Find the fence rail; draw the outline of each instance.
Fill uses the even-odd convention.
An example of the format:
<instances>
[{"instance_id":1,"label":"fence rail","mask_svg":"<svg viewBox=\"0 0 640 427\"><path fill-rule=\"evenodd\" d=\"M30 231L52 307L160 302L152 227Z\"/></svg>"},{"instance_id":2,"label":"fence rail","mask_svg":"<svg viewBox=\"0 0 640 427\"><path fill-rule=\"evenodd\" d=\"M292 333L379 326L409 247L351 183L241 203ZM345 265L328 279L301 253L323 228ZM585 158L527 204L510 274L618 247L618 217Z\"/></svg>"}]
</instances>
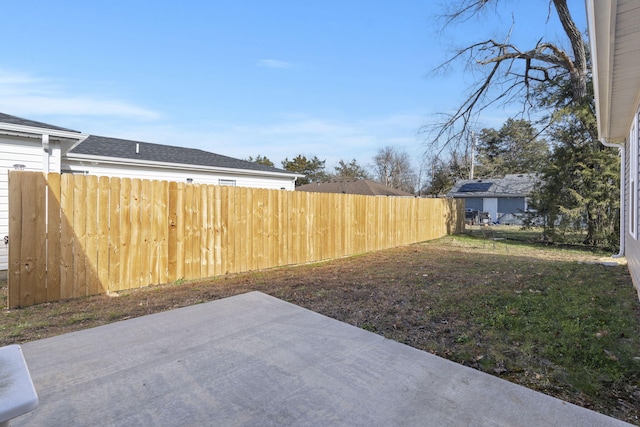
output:
<instances>
[{"instance_id":1,"label":"fence rail","mask_svg":"<svg viewBox=\"0 0 640 427\"><path fill-rule=\"evenodd\" d=\"M171 282L329 259L433 239L463 230L464 206L449 199L424 199L299 192L193 184L136 179L18 171L9 171L9 249L8 308L24 307L40 303Z\"/></svg>"}]
</instances>

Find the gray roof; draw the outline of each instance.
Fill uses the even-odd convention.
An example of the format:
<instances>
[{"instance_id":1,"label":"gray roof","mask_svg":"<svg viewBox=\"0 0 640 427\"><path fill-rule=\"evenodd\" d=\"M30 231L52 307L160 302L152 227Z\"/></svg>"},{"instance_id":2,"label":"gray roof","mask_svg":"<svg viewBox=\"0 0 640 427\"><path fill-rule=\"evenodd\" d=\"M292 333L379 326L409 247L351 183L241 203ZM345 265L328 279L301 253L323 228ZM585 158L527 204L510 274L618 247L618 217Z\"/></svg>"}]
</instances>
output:
<instances>
[{"instance_id":1,"label":"gray roof","mask_svg":"<svg viewBox=\"0 0 640 427\"><path fill-rule=\"evenodd\" d=\"M64 131L81 133L78 131L69 129L40 122L26 119L2 113L0 113L0 123L7 123L17 125L33 127Z\"/></svg>"},{"instance_id":2,"label":"gray roof","mask_svg":"<svg viewBox=\"0 0 640 427\"><path fill-rule=\"evenodd\" d=\"M378 183L362 179L358 180L337 180L333 181L307 184L297 187L296 191L331 193L352 194L383 196L415 197L413 194L400 190L382 185Z\"/></svg>"},{"instance_id":3,"label":"gray roof","mask_svg":"<svg viewBox=\"0 0 640 427\"><path fill-rule=\"evenodd\" d=\"M190 165L269 172L284 173L295 175L295 173L253 162L233 158L197 149L172 146L136 141L91 135L70 151L66 156L71 157L75 154L79 154L89 156L157 162L173 164Z\"/></svg>"},{"instance_id":4,"label":"gray roof","mask_svg":"<svg viewBox=\"0 0 640 427\"><path fill-rule=\"evenodd\" d=\"M509 174L502 178L488 178L469 180L461 180L457 181L452 189L446 194L450 197L459 198L492 197L496 198L503 197L526 197L530 195L537 184L541 181L537 174Z\"/></svg>"}]
</instances>

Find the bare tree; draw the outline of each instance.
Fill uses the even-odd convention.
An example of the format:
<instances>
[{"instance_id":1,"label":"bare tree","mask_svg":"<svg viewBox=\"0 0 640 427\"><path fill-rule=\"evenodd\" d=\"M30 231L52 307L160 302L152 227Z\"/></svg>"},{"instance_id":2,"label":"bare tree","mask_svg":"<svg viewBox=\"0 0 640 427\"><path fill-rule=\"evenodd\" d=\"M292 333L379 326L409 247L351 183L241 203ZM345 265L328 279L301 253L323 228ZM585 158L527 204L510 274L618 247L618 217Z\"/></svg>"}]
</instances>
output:
<instances>
[{"instance_id":1,"label":"bare tree","mask_svg":"<svg viewBox=\"0 0 640 427\"><path fill-rule=\"evenodd\" d=\"M561 78L568 75L571 81L571 100L579 104L587 94L587 58L583 37L572 18L565 0L549 0L548 5L549 14L555 9L571 47L571 52L565 50L558 44L540 39L534 46L524 49L511 43L510 37L513 26L508 30L504 40L489 39L477 42L458 50L454 55L436 69L443 70L461 61L482 72L482 77L471 89L470 93L455 112L443 115L444 120L423 130L428 131L431 148L438 147L455 146L467 139L473 124L483 110L493 105L499 104L522 103L522 114L536 107L536 90L545 85L553 85ZM453 4L444 16L445 28L450 24L469 19L492 5L496 8L500 0L462 0Z\"/></svg>"},{"instance_id":2,"label":"bare tree","mask_svg":"<svg viewBox=\"0 0 640 427\"><path fill-rule=\"evenodd\" d=\"M380 183L386 186L403 190L414 194L416 185L416 176L412 167L409 155L404 151L400 151L392 147L387 146L379 150L374 159L373 169L377 179Z\"/></svg>"}]
</instances>

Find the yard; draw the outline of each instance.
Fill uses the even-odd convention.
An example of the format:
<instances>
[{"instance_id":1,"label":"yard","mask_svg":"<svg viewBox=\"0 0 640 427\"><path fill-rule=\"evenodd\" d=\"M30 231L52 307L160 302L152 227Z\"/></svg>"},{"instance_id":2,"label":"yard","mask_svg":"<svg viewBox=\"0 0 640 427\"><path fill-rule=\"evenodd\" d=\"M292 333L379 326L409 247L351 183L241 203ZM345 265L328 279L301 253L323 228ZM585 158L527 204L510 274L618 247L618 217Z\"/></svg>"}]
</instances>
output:
<instances>
[{"instance_id":1,"label":"yard","mask_svg":"<svg viewBox=\"0 0 640 427\"><path fill-rule=\"evenodd\" d=\"M503 228L509 241L484 242L480 229L471 229L468 233L419 244L320 263L233 275L191 282L179 282L108 296L99 296L45 304L17 310L3 310L0 328L0 345L19 343L152 313L257 290L409 345L614 417L640 425L640 306L625 265L601 265L612 261L608 256L577 249L552 247L528 242L536 233L525 233L516 228ZM0 302L6 307L6 283L0 283Z\"/></svg>"}]
</instances>

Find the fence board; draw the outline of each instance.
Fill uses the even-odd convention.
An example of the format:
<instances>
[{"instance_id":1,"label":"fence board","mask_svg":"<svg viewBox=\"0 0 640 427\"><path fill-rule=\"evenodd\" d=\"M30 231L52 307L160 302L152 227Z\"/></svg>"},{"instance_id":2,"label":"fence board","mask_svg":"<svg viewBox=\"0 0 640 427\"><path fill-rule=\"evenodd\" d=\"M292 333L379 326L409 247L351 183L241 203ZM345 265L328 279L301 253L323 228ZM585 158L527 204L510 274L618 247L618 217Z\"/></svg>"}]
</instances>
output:
<instances>
[{"instance_id":1,"label":"fence board","mask_svg":"<svg viewBox=\"0 0 640 427\"><path fill-rule=\"evenodd\" d=\"M14 171L9 171L9 197L11 201L9 205L9 220L10 234L9 249L8 300L8 304L9 308L14 308L22 306L20 291L22 278L20 273L20 268L22 249L22 236L15 238L13 232L22 232L22 186L21 182L23 178L27 179L25 174L19 174Z\"/></svg>"},{"instance_id":2,"label":"fence board","mask_svg":"<svg viewBox=\"0 0 640 427\"><path fill-rule=\"evenodd\" d=\"M213 250L214 259L213 264L214 270L213 275L219 275L224 273L222 266L222 203L221 188L218 186L211 186L213 189L213 208L212 212L213 218L214 239Z\"/></svg>"},{"instance_id":3,"label":"fence board","mask_svg":"<svg viewBox=\"0 0 640 427\"><path fill-rule=\"evenodd\" d=\"M295 255L300 249L300 244L298 224L299 211L298 210L298 200L300 196L300 192L291 192L286 194L287 202L289 207L288 212L287 225L288 234L287 243L287 264L294 264L295 260Z\"/></svg>"},{"instance_id":4,"label":"fence board","mask_svg":"<svg viewBox=\"0 0 640 427\"><path fill-rule=\"evenodd\" d=\"M60 299L60 270L61 266L60 249L60 244L62 240L61 231L61 208L60 204L61 186L61 176L56 173L51 173L47 175L48 186L47 189L47 216L48 220L47 239L47 301L56 301Z\"/></svg>"},{"instance_id":5,"label":"fence board","mask_svg":"<svg viewBox=\"0 0 640 427\"><path fill-rule=\"evenodd\" d=\"M286 265L287 254L286 251L288 230L286 226L287 217L286 212L288 212L287 197L286 198L287 192L277 191L273 191L277 199L276 211L277 221L277 227L275 231L275 243L277 247L277 257L275 257L275 263L278 265Z\"/></svg>"},{"instance_id":6,"label":"fence board","mask_svg":"<svg viewBox=\"0 0 640 427\"><path fill-rule=\"evenodd\" d=\"M168 235L170 229L168 209L169 199L169 182L163 180L157 187L158 194L155 200L156 214L156 218L158 222L158 234L157 238L159 247L158 252L158 277L159 283L167 283L169 280L168 259L169 239Z\"/></svg>"},{"instance_id":7,"label":"fence board","mask_svg":"<svg viewBox=\"0 0 640 427\"><path fill-rule=\"evenodd\" d=\"M117 290L121 290L126 289L130 281L131 259L131 204L132 200L131 195L131 179L127 178L121 179L120 206L120 223L119 228L120 232L119 247L120 245L119 260L119 277Z\"/></svg>"},{"instance_id":8,"label":"fence board","mask_svg":"<svg viewBox=\"0 0 640 427\"><path fill-rule=\"evenodd\" d=\"M194 279L229 273L311 262L426 240L462 230L464 215L463 205L453 200L384 198L354 195L322 194L216 186L123 178L113 178L31 172L11 171L9 175L9 223L10 229L8 306L12 308L65 298L109 292L185 279Z\"/></svg>"},{"instance_id":9,"label":"fence board","mask_svg":"<svg viewBox=\"0 0 640 427\"><path fill-rule=\"evenodd\" d=\"M32 189L34 192L35 205L29 206L25 208L33 210L34 220L34 242L35 248L34 259L30 266L33 270L33 279L36 284L28 284L33 294L33 300L36 305L47 301L46 279L47 280L46 274L47 262L46 264L47 235L46 212L47 208L46 201L47 196L46 177L43 173L35 172L34 178L35 184Z\"/></svg>"},{"instance_id":10,"label":"fence board","mask_svg":"<svg viewBox=\"0 0 640 427\"><path fill-rule=\"evenodd\" d=\"M178 279L177 266L177 261L178 219L178 184L175 182L170 182L168 188L169 199L167 204L168 214L168 220L169 228L167 236L167 243L168 269L167 267L168 280L172 282Z\"/></svg>"},{"instance_id":11,"label":"fence board","mask_svg":"<svg viewBox=\"0 0 640 427\"><path fill-rule=\"evenodd\" d=\"M36 202L36 182L32 180L28 176L21 180L21 209L22 219L20 223L22 231L20 260L17 271L21 277L20 290L20 302L26 306L33 305L35 301L35 269L34 269L36 253L35 252L37 245L35 232L36 226L36 216L34 206Z\"/></svg>"},{"instance_id":12,"label":"fence board","mask_svg":"<svg viewBox=\"0 0 640 427\"><path fill-rule=\"evenodd\" d=\"M193 186L193 208L191 212L191 245L192 273L190 278L192 279L202 277L200 276L201 254L202 225L200 221L201 217L200 212L200 194L199 190L201 186L198 184Z\"/></svg>"},{"instance_id":13,"label":"fence board","mask_svg":"<svg viewBox=\"0 0 640 427\"><path fill-rule=\"evenodd\" d=\"M224 258L221 254L221 265L220 274L228 274L231 269L229 264L233 258L232 248L230 247L229 238L229 228L230 218L233 214L233 205L230 201L230 195L229 193L230 187L220 187L221 201L221 242L220 244L222 253L223 252L227 254Z\"/></svg>"},{"instance_id":14,"label":"fence board","mask_svg":"<svg viewBox=\"0 0 640 427\"><path fill-rule=\"evenodd\" d=\"M86 180L79 176L75 176L73 183L73 223L74 245L73 258L74 270L72 290L73 297L86 296L86 257L85 253L86 247L86 184Z\"/></svg>"},{"instance_id":15,"label":"fence board","mask_svg":"<svg viewBox=\"0 0 640 427\"><path fill-rule=\"evenodd\" d=\"M70 174L64 174L61 177L61 246L60 254L61 258L61 268L60 297L64 299L73 297L73 283L74 271L73 248L75 242L75 238L73 230L73 182L74 176Z\"/></svg>"},{"instance_id":16,"label":"fence board","mask_svg":"<svg viewBox=\"0 0 640 427\"><path fill-rule=\"evenodd\" d=\"M40 187L39 178L32 173L21 181L22 193L22 219L21 223L22 229L22 239L20 267L19 271L21 276L20 297L21 301L26 305L32 305L39 302L37 296L39 297L43 294L37 291L36 286L38 278L37 269L38 271L37 262L38 258L41 254L39 247L43 243L38 235L38 231L41 227L38 220L37 208L41 208L43 204L40 195L36 192Z\"/></svg>"},{"instance_id":17,"label":"fence board","mask_svg":"<svg viewBox=\"0 0 640 427\"><path fill-rule=\"evenodd\" d=\"M251 230L252 223L251 219L252 213L248 211L249 207L248 200L248 192L246 188L242 187L235 188L236 197L234 202L238 204L235 208L237 219L235 222L234 240L235 252L235 272L250 271L249 267L254 260L251 260L253 243L252 228Z\"/></svg>"},{"instance_id":18,"label":"fence board","mask_svg":"<svg viewBox=\"0 0 640 427\"><path fill-rule=\"evenodd\" d=\"M278 204L278 192L275 190L267 190L267 199L266 206L267 210L266 215L268 226L267 244L265 248L265 258L266 268L273 265L280 265L278 260L280 256L280 245L276 238L278 231L279 210L277 210Z\"/></svg>"},{"instance_id":19,"label":"fence board","mask_svg":"<svg viewBox=\"0 0 640 427\"><path fill-rule=\"evenodd\" d=\"M98 180L96 176L86 176L86 191L85 210L86 218L85 257L86 280L84 284L84 295L93 295L99 293L99 289L97 273L98 251L97 237L98 207L99 202L98 197Z\"/></svg>"},{"instance_id":20,"label":"fence board","mask_svg":"<svg viewBox=\"0 0 640 427\"><path fill-rule=\"evenodd\" d=\"M141 230L142 226L140 217L141 213L141 179L133 178L131 181L130 206L130 253L129 270L128 278L130 287L139 287L141 277Z\"/></svg>"},{"instance_id":21,"label":"fence board","mask_svg":"<svg viewBox=\"0 0 640 427\"><path fill-rule=\"evenodd\" d=\"M151 259L153 255L152 251L151 222L153 219L151 208L153 198L151 185L151 181L145 179L141 181L140 192L140 231L139 260L140 270L138 282L138 286L145 286L151 283Z\"/></svg>"},{"instance_id":22,"label":"fence board","mask_svg":"<svg viewBox=\"0 0 640 427\"><path fill-rule=\"evenodd\" d=\"M119 289L120 257L121 246L120 242L121 206L121 180L113 177L109 182L109 218L109 273L108 292L114 292Z\"/></svg>"},{"instance_id":23,"label":"fence board","mask_svg":"<svg viewBox=\"0 0 640 427\"><path fill-rule=\"evenodd\" d=\"M161 227L161 220L160 216L166 217L167 212L162 209L159 199L163 197L161 191L162 181L150 181L151 186L150 193L151 195L149 216L144 218L149 220L150 235L149 236L149 246L150 250L149 259L149 269L150 283L165 283L160 278L160 265L161 237L160 233Z\"/></svg>"},{"instance_id":24,"label":"fence board","mask_svg":"<svg viewBox=\"0 0 640 427\"><path fill-rule=\"evenodd\" d=\"M203 196L203 206L206 206L206 212L203 216L207 223L206 243L206 260L203 256L202 263L202 270L203 276L210 277L215 276L215 239L214 216L215 208L214 185L208 185L204 187Z\"/></svg>"},{"instance_id":25,"label":"fence board","mask_svg":"<svg viewBox=\"0 0 640 427\"><path fill-rule=\"evenodd\" d=\"M236 187L229 187L224 189L228 192L227 203L227 268L226 273L236 273L236 260L237 256L236 251L236 238L239 238L238 216L239 214L237 189Z\"/></svg>"},{"instance_id":26,"label":"fence board","mask_svg":"<svg viewBox=\"0 0 640 427\"><path fill-rule=\"evenodd\" d=\"M185 211L184 207L185 203L185 191L186 185L183 183L178 183L176 198L176 216L177 230L175 246L176 260L176 276L174 280L185 279L185 244L186 228Z\"/></svg>"},{"instance_id":27,"label":"fence board","mask_svg":"<svg viewBox=\"0 0 640 427\"><path fill-rule=\"evenodd\" d=\"M97 265L97 281L98 293L105 293L109 291L109 213L111 209L110 204L110 199L109 178L104 176L99 178L98 187L98 207L97 230L97 242L98 246Z\"/></svg>"}]
</instances>

